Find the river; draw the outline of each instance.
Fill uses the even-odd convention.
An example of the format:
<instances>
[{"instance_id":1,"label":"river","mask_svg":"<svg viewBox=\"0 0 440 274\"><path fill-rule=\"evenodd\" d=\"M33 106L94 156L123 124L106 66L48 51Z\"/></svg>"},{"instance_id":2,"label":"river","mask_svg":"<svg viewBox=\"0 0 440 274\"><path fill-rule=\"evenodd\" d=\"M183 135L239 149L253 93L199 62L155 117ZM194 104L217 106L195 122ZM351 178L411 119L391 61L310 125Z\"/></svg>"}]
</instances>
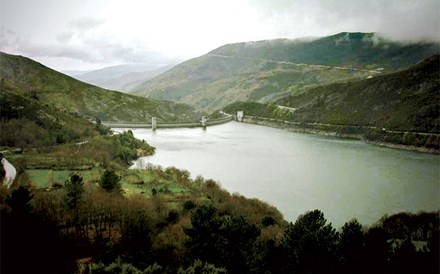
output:
<instances>
[{"instance_id":1,"label":"river","mask_svg":"<svg viewBox=\"0 0 440 274\"><path fill-rule=\"evenodd\" d=\"M375 146L358 141L291 132L262 126L232 122L226 124L209 127L205 130L200 128L160 129L154 132L150 129L132 129L136 138L143 139L157 148L155 155L142 158L138 160L165 167L172 166L190 171L193 178L199 175L219 181L223 188L232 193L237 192L247 197L255 197L277 207L288 221L295 221L297 217L307 211L318 209L322 210L327 218L335 227L339 227L352 218L356 218L363 224L372 224L380 219L383 215L406 211L414 212L438 210L440 206L440 159L438 155L425 154Z\"/></svg>"}]
</instances>

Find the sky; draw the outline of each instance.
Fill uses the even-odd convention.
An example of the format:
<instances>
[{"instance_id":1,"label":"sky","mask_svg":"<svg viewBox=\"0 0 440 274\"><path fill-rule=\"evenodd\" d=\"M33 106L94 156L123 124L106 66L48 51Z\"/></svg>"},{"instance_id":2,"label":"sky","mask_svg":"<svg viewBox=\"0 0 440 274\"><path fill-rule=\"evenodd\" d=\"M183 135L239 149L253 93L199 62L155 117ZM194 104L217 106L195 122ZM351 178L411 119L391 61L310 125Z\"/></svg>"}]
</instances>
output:
<instances>
[{"instance_id":1,"label":"sky","mask_svg":"<svg viewBox=\"0 0 440 274\"><path fill-rule=\"evenodd\" d=\"M347 31L354 32L374 32L391 39L405 41L430 40L440 41L440 0L434 0L89 0L85 1L71 0L0 0L0 51L27 56L57 70L91 70L113 65L139 63L165 64L171 60L185 60L205 54L214 49L225 44L239 42L281 38L321 37Z\"/></svg>"}]
</instances>

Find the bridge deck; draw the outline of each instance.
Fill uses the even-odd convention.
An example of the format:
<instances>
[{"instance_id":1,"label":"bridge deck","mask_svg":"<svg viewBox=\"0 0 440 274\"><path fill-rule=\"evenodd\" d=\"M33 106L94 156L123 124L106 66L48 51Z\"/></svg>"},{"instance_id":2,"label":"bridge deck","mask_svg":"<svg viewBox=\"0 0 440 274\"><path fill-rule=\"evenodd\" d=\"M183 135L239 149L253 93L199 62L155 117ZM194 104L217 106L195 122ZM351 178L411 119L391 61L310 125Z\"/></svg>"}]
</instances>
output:
<instances>
[{"instance_id":1,"label":"bridge deck","mask_svg":"<svg viewBox=\"0 0 440 274\"><path fill-rule=\"evenodd\" d=\"M152 124L150 123L136 122L119 122L107 121L103 121L102 124L108 127L115 128L152 128ZM158 122L157 124L157 128L175 128L202 127L202 123L200 122L195 122L173 123L162 123ZM221 124L226 123L232 120L234 118L232 117L224 117L226 118L209 120L206 121L206 125L209 126Z\"/></svg>"}]
</instances>

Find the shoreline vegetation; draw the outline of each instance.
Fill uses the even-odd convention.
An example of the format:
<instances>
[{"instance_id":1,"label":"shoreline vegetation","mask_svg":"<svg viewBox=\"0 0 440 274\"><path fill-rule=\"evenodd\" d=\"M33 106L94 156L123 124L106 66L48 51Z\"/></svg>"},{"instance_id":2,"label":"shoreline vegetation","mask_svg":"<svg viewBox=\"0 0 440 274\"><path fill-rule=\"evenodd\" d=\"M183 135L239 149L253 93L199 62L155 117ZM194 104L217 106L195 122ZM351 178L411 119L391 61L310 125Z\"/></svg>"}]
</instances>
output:
<instances>
[{"instance_id":1,"label":"shoreline vegetation","mask_svg":"<svg viewBox=\"0 0 440 274\"><path fill-rule=\"evenodd\" d=\"M239 194L231 194L215 181L198 176L192 180L188 171L170 167L165 168L141 162L139 171L128 169L129 163L140 156L153 154L155 149L142 140L137 140L130 130L119 134L97 136L86 142L59 145L43 151L29 149L20 154L10 152L6 155L17 168L17 177L11 189L0 186L0 204L2 249L9 252L2 252L2 273L192 273L325 273L371 273L381 270L391 273L400 273L404 270L438 273L438 248L440 212L401 213L385 216L373 224L364 225L355 220L349 220L340 228L333 227L318 209L304 213L295 220L286 220L276 208L255 198L247 198ZM23 257L27 258L27 264L19 264ZM45 245L45 252L41 252L40 247Z\"/></svg>"},{"instance_id":2,"label":"shoreline vegetation","mask_svg":"<svg viewBox=\"0 0 440 274\"><path fill-rule=\"evenodd\" d=\"M335 227L325 219L324 213L318 209L304 213L295 220L287 221L276 208L255 198L251 199L238 194L231 194L215 181L199 176L192 180L188 171L170 167L164 168L140 162L140 170L127 169L126 159L134 159L139 156L135 152L142 141L133 138L133 134L129 131L114 136L116 142L104 146L113 154L97 155L93 142L86 143L78 153L91 153L97 162L93 169L60 173L47 169L47 176L39 177L43 185L32 186L36 175L26 168L26 161L20 156L12 160L19 171L14 187L10 190L0 186L0 204L2 223L2 249L9 251L2 254L2 273L26 273L30 271L41 273L272 273L369 273L383 271L390 273L400 273L404 271L438 273L438 249L440 212L401 213L385 216L373 224L364 225L355 220L349 220L340 228ZM18 263L23 257L27 258L28 264ZM13 248L17 246L26 246L25 250ZM148 147L148 152L154 154L154 148ZM38 252L44 244L46 252ZM27 230L32 225L32 234ZM118 143L124 146L117 148ZM51 264L46 263L48 257Z\"/></svg>"},{"instance_id":3,"label":"shoreline vegetation","mask_svg":"<svg viewBox=\"0 0 440 274\"><path fill-rule=\"evenodd\" d=\"M437 148L431 148L422 146L418 146L388 142L384 140L396 140L400 142L406 137L407 139L411 138L413 139L420 138L426 143L430 138L436 140L437 144L440 134L430 133L405 132L401 131L391 131L380 128L375 129L352 126L334 125L315 123L298 123L270 118L244 115L242 122L287 130L293 132L314 134L319 135L353 139L360 140L368 144L403 150L414 151L423 153L440 154L440 150Z\"/></svg>"}]
</instances>

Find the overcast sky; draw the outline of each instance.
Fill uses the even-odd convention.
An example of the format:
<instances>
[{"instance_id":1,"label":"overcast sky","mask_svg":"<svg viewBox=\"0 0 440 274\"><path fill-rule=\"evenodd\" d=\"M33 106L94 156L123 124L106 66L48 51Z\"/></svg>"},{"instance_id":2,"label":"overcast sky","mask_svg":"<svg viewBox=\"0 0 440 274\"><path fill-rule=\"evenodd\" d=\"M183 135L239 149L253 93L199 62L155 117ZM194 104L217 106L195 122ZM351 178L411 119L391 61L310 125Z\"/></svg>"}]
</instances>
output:
<instances>
[{"instance_id":1,"label":"overcast sky","mask_svg":"<svg viewBox=\"0 0 440 274\"><path fill-rule=\"evenodd\" d=\"M202 55L224 44L237 42L279 38L291 38L325 36L344 31L377 32L394 39L405 40L440 40L440 0L434 0L86 0L0 0L0 50L8 53L25 55L57 70L75 69L80 70L98 69L105 66L129 63L160 62L166 58L188 59Z\"/></svg>"}]
</instances>

